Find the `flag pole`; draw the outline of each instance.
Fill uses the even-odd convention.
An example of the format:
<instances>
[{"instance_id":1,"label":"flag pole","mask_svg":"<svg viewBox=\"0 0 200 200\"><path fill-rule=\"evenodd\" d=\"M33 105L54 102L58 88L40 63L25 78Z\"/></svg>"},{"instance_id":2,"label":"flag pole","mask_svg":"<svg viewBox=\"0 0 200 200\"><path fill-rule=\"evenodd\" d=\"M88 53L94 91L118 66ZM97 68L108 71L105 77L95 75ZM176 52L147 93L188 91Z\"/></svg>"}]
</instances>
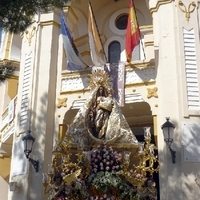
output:
<instances>
[{"instance_id":1,"label":"flag pole","mask_svg":"<svg viewBox=\"0 0 200 200\"><path fill-rule=\"evenodd\" d=\"M144 60L146 60L146 56L144 48L144 46L143 42L141 38L141 33L140 28L139 28L140 38L140 42L142 47L144 58ZM138 27L139 27L136 11L135 8L135 6L133 6L133 7L135 14ZM136 5L134 3L134 0L132 0L133 5Z\"/></svg>"},{"instance_id":2,"label":"flag pole","mask_svg":"<svg viewBox=\"0 0 200 200\"><path fill-rule=\"evenodd\" d=\"M102 41L100 35L96 20L93 10L92 5L90 1L91 0L88 0L89 3L91 8L92 14L96 27L98 35L100 40L104 55L106 62L108 62L107 57L105 53L105 52Z\"/></svg>"},{"instance_id":3,"label":"flag pole","mask_svg":"<svg viewBox=\"0 0 200 200\"><path fill-rule=\"evenodd\" d=\"M144 48L144 45L142 40L140 36L140 41L142 48L144 56L143 62L145 59L146 61L146 56ZM141 37L141 33L140 31L140 35Z\"/></svg>"}]
</instances>

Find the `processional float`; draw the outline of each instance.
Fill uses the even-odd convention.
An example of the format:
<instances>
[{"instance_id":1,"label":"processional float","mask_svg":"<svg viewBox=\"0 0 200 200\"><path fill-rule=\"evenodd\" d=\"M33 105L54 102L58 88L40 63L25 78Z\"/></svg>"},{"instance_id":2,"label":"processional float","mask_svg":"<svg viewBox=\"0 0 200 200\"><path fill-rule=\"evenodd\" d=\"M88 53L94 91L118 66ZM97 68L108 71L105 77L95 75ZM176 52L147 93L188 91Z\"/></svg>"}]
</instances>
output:
<instances>
[{"instance_id":1,"label":"processional float","mask_svg":"<svg viewBox=\"0 0 200 200\"><path fill-rule=\"evenodd\" d=\"M101 70L95 70L90 77L90 81L91 95L85 103L80 109L69 127L63 140L58 142L53 152L53 158L52 162L49 166L48 173L43 174L44 193L49 195L48 200L55 200L110 200L144 200L146 199L157 200L157 192L153 178L153 175L159 171L159 164L157 156L155 154L156 147L151 142L151 138L150 127L144 127L144 142L139 143L130 128L116 101L112 96L113 92L110 86L110 79L106 72Z\"/></svg>"}]
</instances>

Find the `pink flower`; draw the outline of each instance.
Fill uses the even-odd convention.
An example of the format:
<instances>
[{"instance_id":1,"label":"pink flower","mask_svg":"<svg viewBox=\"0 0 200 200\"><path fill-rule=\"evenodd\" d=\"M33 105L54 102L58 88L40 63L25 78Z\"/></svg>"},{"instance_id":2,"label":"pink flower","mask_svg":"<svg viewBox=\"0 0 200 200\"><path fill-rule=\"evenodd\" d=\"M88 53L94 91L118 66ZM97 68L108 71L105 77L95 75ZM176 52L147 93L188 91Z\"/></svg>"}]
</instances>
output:
<instances>
[{"instance_id":1,"label":"pink flower","mask_svg":"<svg viewBox=\"0 0 200 200\"><path fill-rule=\"evenodd\" d=\"M96 156L99 157L97 158L101 160L102 158L100 155Z\"/></svg>"}]
</instances>

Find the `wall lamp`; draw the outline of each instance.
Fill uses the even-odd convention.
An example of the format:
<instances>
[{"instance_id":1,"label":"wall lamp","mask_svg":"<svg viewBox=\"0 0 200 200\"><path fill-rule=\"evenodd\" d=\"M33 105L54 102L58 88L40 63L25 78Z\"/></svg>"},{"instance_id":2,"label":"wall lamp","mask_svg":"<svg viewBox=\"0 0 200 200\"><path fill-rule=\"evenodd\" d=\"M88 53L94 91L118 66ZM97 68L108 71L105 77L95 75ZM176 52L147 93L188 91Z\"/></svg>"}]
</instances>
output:
<instances>
[{"instance_id":1,"label":"wall lamp","mask_svg":"<svg viewBox=\"0 0 200 200\"><path fill-rule=\"evenodd\" d=\"M29 160L36 171L37 173L39 170L39 162L37 159L37 161L29 157L29 155L32 151L33 144L35 140L35 138L31 135L31 131L29 130L27 134L22 139L24 143L24 152L26 156L27 159Z\"/></svg>"},{"instance_id":2,"label":"wall lamp","mask_svg":"<svg viewBox=\"0 0 200 200\"><path fill-rule=\"evenodd\" d=\"M175 126L168 120L171 118L167 117L166 120L166 121L161 127L163 131L164 139L164 140L166 143L170 151L172 158L172 163L175 163L176 153L176 151L171 148L171 144L173 143L173 135Z\"/></svg>"}]
</instances>

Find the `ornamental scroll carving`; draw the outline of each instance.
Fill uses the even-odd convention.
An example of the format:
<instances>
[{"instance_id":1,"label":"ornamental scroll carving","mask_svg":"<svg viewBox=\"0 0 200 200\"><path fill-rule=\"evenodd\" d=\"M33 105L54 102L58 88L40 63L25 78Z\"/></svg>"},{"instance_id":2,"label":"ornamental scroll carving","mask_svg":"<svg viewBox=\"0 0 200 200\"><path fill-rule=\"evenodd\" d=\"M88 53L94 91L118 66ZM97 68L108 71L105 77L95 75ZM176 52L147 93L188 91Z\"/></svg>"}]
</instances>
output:
<instances>
[{"instance_id":1,"label":"ornamental scroll carving","mask_svg":"<svg viewBox=\"0 0 200 200\"><path fill-rule=\"evenodd\" d=\"M58 98L57 101L58 101L57 106L59 108L63 107L67 107L66 101L67 103L67 98Z\"/></svg>"},{"instance_id":2,"label":"ornamental scroll carving","mask_svg":"<svg viewBox=\"0 0 200 200\"><path fill-rule=\"evenodd\" d=\"M152 88L147 88L147 93L148 91L147 98L149 98L153 97L158 98L157 92L158 88L156 87Z\"/></svg>"},{"instance_id":3,"label":"ornamental scroll carving","mask_svg":"<svg viewBox=\"0 0 200 200\"><path fill-rule=\"evenodd\" d=\"M185 6L182 1L178 1L180 2L178 4L180 9L184 14L185 12L185 16L188 23L189 22L190 16L190 15L195 9L196 5L194 1L189 4L188 7Z\"/></svg>"},{"instance_id":4,"label":"ornamental scroll carving","mask_svg":"<svg viewBox=\"0 0 200 200\"><path fill-rule=\"evenodd\" d=\"M31 44L31 42L34 35L36 31L36 27L34 26L31 31L26 30L28 31L25 32L26 36L26 37L28 41L29 47Z\"/></svg>"},{"instance_id":5,"label":"ornamental scroll carving","mask_svg":"<svg viewBox=\"0 0 200 200\"><path fill-rule=\"evenodd\" d=\"M155 68L148 68L144 69L132 69L126 70L125 84L134 84L146 82L151 81L155 81L156 75ZM89 76L85 76L87 75L83 76L79 76L67 77L63 77L61 81L61 92L68 92L82 90L89 87Z\"/></svg>"},{"instance_id":6,"label":"ornamental scroll carving","mask_svg":"<svg viewBox=\"0 0 200 200\"><path fill-rule=\"evenodd\" d=\"M61 82L61 92L66 92L79 90L83 90L83 89L88 87L88 77L86 76L73 76L75 77L71 77L63 78Z\"/></svg>"},{"instance_id":7,"label":"ornamental scroll carving","mask_svg":"<svg viewBox=\"0 0 200 200\"><path fill-rule=\"evenodd\" d=\"M126 82L124 83L129 84L141 83L149 81L154 81L156 77L155 69L154 68L150 68L148 69L134 69L126 71Z\"/></svg>"}]
</instances>

